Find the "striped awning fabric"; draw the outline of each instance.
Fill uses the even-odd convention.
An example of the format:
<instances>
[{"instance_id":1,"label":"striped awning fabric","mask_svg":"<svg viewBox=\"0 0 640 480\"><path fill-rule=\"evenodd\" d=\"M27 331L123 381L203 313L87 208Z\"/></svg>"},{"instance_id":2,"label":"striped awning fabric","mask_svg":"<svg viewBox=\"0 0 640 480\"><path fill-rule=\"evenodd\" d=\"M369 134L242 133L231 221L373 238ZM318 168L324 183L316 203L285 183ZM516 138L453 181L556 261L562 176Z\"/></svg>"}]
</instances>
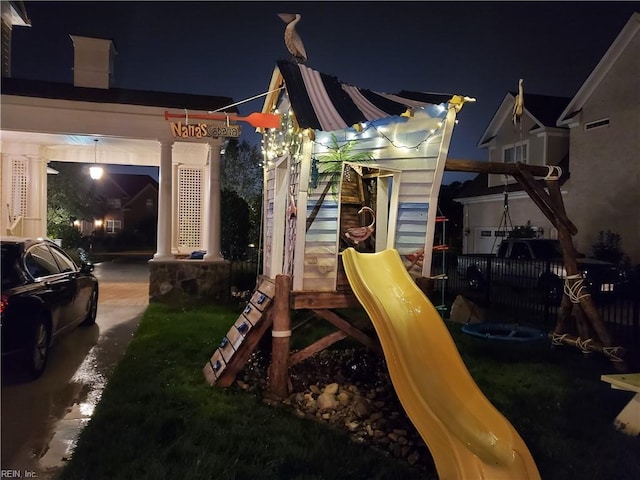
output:
<instances>
[{"instance_id":1,"label":"striped awning fabric","mask_svg":"<svg viewBox=\"0 0 640 480\"><path fill-rule=\"evenodd\" d=\"M319 72L304 65L286 61L278 61L277 65L283 77L292 107L300 127L324 131L333 131L352 127L354 124L378 120L403 114L408 108L417 109L448 102L454 95L403 91L395 94L380 93L350 85L339 81L336 77Z\"/></svg>"}]
</instances>

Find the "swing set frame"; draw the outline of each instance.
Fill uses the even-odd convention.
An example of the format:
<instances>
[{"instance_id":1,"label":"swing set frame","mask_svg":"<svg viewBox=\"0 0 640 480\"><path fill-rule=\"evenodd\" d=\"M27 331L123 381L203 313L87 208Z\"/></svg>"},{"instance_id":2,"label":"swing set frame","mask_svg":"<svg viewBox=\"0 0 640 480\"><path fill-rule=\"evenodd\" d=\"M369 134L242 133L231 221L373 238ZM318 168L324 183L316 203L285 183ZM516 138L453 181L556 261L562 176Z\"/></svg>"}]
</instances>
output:
<instances>
[{"instance_id":1,"label":"swing set frame","mask_svg":"<svg viewBox=\"0 0 640 480\"><path fill-rule=\"evenodd\" d=\"M557 230L563 257L563 261L567 276L564 280L564 293L557 322L551 336L553 343L557 345L564 344L577 347L584 352L600 352L610 359L618 370L625 371L624 350L621 346L615 345L597 309L592 297L586 290L577 262L577 252L574 246L572 237L579 231L566 214L561 192L559 179L562 173L558 166L543 166L527 165L520 162L514 163L478 162L474 161L447 159L445 166L445 171L510 175L519 183L539 209ZM572 317L576 319L578 335L571 334ZM534 178L543 176L546 189Z\"/></svg>"}]
</instances>

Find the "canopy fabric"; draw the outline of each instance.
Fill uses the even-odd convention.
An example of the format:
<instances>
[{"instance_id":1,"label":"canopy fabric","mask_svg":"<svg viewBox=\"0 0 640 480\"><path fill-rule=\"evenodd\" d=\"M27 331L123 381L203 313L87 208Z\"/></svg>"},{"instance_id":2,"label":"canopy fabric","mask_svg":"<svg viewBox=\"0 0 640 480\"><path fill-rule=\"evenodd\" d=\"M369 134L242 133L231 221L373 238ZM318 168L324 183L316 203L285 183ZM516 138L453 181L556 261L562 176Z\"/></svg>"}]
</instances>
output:
<instances>
[{"instance_id":1,"label":"canopy fabric","mask_svg":"<svg viewBox=\"0 0 640 480\"><path fill-rule=\"evenodd\" d=\"M375 92L341 82L335 77L314 70L304 65L286 61L278 61L277 65L284 80L292 108L300 127L324 131L333 131L348 128L358 123L378 120L389 117L403 115L409 108L418 109L433 105L438 105L449 101L454 95L404 91L393 94Z\"/></svg>"}]
</instances>

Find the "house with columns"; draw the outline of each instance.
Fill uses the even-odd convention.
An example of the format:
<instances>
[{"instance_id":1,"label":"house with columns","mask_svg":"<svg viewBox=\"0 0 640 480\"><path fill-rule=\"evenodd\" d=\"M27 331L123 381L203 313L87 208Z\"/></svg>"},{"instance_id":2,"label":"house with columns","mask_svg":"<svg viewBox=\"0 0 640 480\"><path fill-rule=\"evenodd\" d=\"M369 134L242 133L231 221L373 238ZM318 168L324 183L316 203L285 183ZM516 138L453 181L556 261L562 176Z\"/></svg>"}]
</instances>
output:
<instances>
[{"instance_id":1,"label":"house with columns","mask_svg":"<svg viewBox=\"0 0 640 480\"><path fill-rule=\"evenodd\" d=\"M191 294L223 299L228 293L228 264L220 254L220 162L225 133L231 129L238 133L240 128L223 121L190 120L189 115L202 116L214 111L237 113L231 98L223 97L121 89L114 86L113 71L115 48L111 40L70 35L74 53L73 84L67 84L17 79L6 76L2 78L0 148L1 157L0 174L2 215L0 225L3 235L46 237L47 187L47 165L49 161L74 162L97 166L105 164L159 167L157 248L150 262L150 298L157 298L174 291L187 291ZM207 251L202 260L185 260L195 250ZM167 118L168 111L183 113L184 119Z\"/></svg>"}]
</instances>

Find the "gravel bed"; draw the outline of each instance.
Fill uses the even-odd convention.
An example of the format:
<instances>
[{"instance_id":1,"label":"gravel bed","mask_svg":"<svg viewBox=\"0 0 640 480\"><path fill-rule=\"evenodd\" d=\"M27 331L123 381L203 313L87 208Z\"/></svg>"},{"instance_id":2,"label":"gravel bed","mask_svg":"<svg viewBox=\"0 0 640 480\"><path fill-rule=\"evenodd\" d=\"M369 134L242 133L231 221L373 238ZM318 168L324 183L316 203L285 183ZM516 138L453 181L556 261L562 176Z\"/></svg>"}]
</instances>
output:
<instances>
[{"instance_id":1,"label":"gravel bed","mask_svg":"<svg viewBox=\"0 0 640 480\"><path fill-rule=\"evenodd\" d=\"M262 397L264 403L275 407L288 409L296 416L330 424L348 431L353 441L370 445L387 455L402 459L415 468L429 472L436 472L432 458L424 442L404 412L391 383L384 358L363 348L351 348L338 350L324 350L290 368L290 395L284 400L271 399L267 390L269 356L259 350L253 353L247 364L237 377L236 384L242 389L253 392Z\"/></svg>"}]
</instances>

